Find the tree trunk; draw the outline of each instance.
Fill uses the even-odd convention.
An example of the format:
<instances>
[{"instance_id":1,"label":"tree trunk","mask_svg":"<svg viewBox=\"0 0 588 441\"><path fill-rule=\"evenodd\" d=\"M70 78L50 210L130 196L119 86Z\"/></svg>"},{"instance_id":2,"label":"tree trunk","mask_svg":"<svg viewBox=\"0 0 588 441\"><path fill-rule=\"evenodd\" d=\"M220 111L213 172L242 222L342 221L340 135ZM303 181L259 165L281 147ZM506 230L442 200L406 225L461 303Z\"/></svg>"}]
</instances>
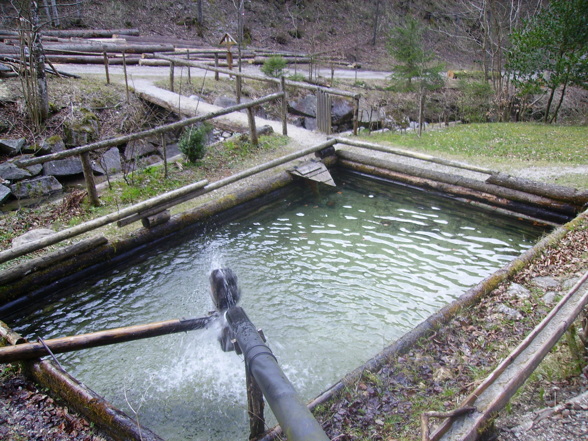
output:
<instances>
[{"instance_id":1,"label":"tree trunk","mask_svg":"<svg viewBox=\"0 0 588 441\"><path fill-rule=\"evenodd\" d=\"M566 80L563 85L560 98L557 105L553 116L550 121L550 123L557 122L557 119L558 113L562 104L567 87L568 81L566 77Z\"/></svg>"},{"instance_id":2,"label":"tree trunk","mask_svg":"<svg viewBox=\"0 0 588 441\"><path fill-rule=\"evenodd\" d=\"M39 122L42 123L47 119L49 111L49 104L47 84L45 69L45 56L41 40L38 12L38 6L36 2L32 2L30 6L32 33L32 38L30 50L32 59L31 63L36 71L35 73L37 90L38 108L38 112Z\"/></svg>"},{"instance_id":3,"label":"tree trunk","mask_svg":"<svg viewBox=\"0 0 588 441\"><path fill-rule=\"evenodd\" d=\"M375 0L374 22L373 28L372 45L374 46L376 45L377 33L379 22L379 15L380 0Z\"/></svg>"},{"instance_id":4,"label":"tree trunk","mask_svg":"<svg viewBox=\"0 0 588 441\"><path fill-rule=\"evenodd\" d=\"M203 17L202 0L198 0L197 5L197 16L198 24L202 25L203 23Z\"/></svg>"},{"instance_id":5,"label":"tree trunk","mask_svg":"<svg viewBox=\"0 0 588 441\"><path fill-rule=\"evenodd\" d=\"M47 17L48 23L52 23L52 18L51 11L49 5L48 0L43 0L43 2L45 13Z\"/></svg>"},{"instance_id":6,"label":"tree trunk","mask_svg":"<svg viewBox=\"0 0 588 441\"><path fill-rule=\"evenodd\" d=\"M550 89L551 90L547 105L546 106L545 114L544 119L544 123L548 123L549 122L549 118L550 110L554 97L554 96L557 86L553 85Z\"/></svg>"},{"instance_id":7,"label":"tree trunk","mask_svg":"<svg viewBox=\"0 0 588 441\"><path fill-rule=\"evenodd\" d=\"M422 134L422 130L424 118L424 107L426 94L426 90L422 85L419 94L419 114L418 118L419 118L418 124L419 124L418 134L419 138Z\"/></svg>"},{"instance_id":8,"label":"tree trunk","mask_svg":"<svg viewBox=\"0 0 588 441\"><path fill-rule=\"evenodd\" d=\"M57 7L56 0L51 0L52 18L52 23L55 27L59 27L60 26L60 22L58 9Z\"/></svg>"}]
</instances>

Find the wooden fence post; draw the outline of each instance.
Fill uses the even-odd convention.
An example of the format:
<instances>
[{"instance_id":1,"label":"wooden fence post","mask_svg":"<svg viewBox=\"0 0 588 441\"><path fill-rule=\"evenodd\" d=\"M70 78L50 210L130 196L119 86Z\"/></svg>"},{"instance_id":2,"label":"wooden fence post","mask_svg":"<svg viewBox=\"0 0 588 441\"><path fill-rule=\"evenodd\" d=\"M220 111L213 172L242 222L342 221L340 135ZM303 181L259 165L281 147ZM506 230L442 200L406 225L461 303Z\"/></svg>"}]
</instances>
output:
<instances>
[{"instance_id":1,"label":"wooden fence post","mask_svg":"<svg viewBox=\"0 0 588 441\"><path fill-rule=\"evenodd\" d=\"M282 107L281 105L282 121L282 132L284 136L287 136L288 132L287 127L287 96L285 78L283 75L281 78L281 91L284 95L282 96L281 101Z\"/></svg>"},{"instance_id":2,"label":"wooden fence post","mask_svg":"<svg viewBox=\"0 0 588 441\"><path fill-rule=\"evenodd\" d=\"M105 71L106 76L107 84L110 84L109 67L109 62L106 50L105 52L103 52L104 61Z\"/></svg>"},{"instance_id":3,"label":"wooden fence post","mask_svg":"<svg viewBox=\"0 0 588 441\"><path fill-rule=\"evenodd\" d=\"M100 202L98 196L97 190L95 184L89 153L90 152L85 152L80 155L83 171L84 177L89 198L92 205L96 207L100 206Z\"/></svg>"},{"instance_id":4,"label":"wooden fence post","mask_svg":"<svg viewBox=\"0 0 588 441\"><path fill-rule=\"evenodd\" d=\"M171 92L174 92L174 63L172 62L170 62L170 84L170 88Z\"/></svg>"},{"instance_id":5,"label":"wooden fence post","mask_svg":"<svg viewBox=\"0 0 588 441\"><path fill-rule=\"evenodd\" d=\"M219 58L218 53L215 52L214 56L215 60L215 69L217 69L218 69L219 65ZM219 74L218 70L216 70L215 73L215 80L218 81L219 81Z\"/></svg>"},{"instance_id":6,"label":"wooden fence post","mask_svg":"<svg viewBox=\"0 0 588 441\"><path fill-rule=\"evenodd\" d=\"M240 104L241 102L242 88L242 77L238 74L236 74L236 92L237 104Z\"/></svg>"},{"instance_id":7,"label":"wooden fence post","mask_svg":"<svg viewBox=\"0 0 588 441\"><path fill-rule=\"evenodd\" d=\"M357 137L358 131L358 126L359 120L358 122L359 116L359 100L361 99L357 95L354 99L354 107L353 128L353 135Z\"/></svg>"},{"instance_id":8,"label":"wooden fence post","mask_svg":"<svg viewBox=\"0 0 588 441\"><path fill-rule=\"evenodd\" d=\"M253 109L252 107L247 107L247 111L251 136L251 141L254 146L257 146L259 143L256 128L255 118L254 114Z\"/></svg>"},{"instance_id":9,"label":"wooden fence post","mask_svg":"<svg viewBox=\"0 0 588 441\"><path fill-rule=\"evenodd\" d=\"M255 379L251 374L247 363L245 364L246 374L246 382L247 392L248 408L250 432L249 439L254 439L265 432L264 403L263 394Z\"/></svg>"},{"instance_id":10,"label":"wooden fence post","mask_svg":"<svg viewBox=\"0 0 588 441\"><path fill-rule=\"evenodd\" d=\"M128 78L127 70L126 59L125 51L122 52L123 66L124 76L125 80L126 94L126 100L128 104L130 100Z\"/></svg>"},{"instance_id":11,"label":"wooden fence post","mask_svg":"<svg viewBox=\"0 0 588 441\"><path fill-rule=\"evenodd\" d=\"M191 69L189 64L187 67L188 68L187 72L188 82L191 83ZM190 58L190 51L188 48L187 53L187 59L189 62Z\"/></svg>"}]
</instances>

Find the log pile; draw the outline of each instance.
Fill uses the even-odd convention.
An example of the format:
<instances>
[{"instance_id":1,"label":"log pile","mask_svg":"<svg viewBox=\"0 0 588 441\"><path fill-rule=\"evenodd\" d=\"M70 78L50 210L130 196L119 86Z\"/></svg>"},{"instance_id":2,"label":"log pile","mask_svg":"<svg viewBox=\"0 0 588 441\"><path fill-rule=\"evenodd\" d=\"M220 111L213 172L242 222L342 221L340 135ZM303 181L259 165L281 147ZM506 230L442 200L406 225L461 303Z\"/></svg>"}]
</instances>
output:
<instances>
[{"instance_id":1,"label":"log pile","mask_svg":"<svg viewBox=\"0 0 588 441\"><path fill-rule=\"evenodd\" d=\"M123 64L122 56L124 52L127 65L139 64L146 65L168 65L169 61L157 60L155 53L177 56L217 67L228 67L227 48L203 48L188 40L168 39L140 36L137 29L90 30L81 29L79 30L49 30L42 33L42 41L47 61L53 63L104 64L104 53L108 54L109 64ZM244 63L261 65L271 56L280 56L289 64L306 64L314 62L309 55L287 52L275 52L264 50L242 49L241 58ZM0 56L15 58L20 57L20 41L18 32L0 29ZM347 65L344 60L324 60L320 62L334 65ZM232 54L232 58L236 60L236 54ZM231 51L236 53L236 46Z\"/></svg>"}]
</instances>

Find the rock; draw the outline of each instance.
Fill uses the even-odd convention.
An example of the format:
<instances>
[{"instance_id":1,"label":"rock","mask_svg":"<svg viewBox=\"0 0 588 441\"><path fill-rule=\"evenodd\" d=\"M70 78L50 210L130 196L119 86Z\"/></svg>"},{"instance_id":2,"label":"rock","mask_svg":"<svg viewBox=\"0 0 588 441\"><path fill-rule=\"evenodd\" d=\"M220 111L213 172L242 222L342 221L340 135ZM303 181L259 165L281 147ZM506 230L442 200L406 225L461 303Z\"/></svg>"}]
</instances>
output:
<instances>
[{"instance_id":1,"label":"rock","mask_svg":"<svg viewBox=\"0 0 588 441\"><path fill-rule=\"evenodd\" d=\"M331 109L331 119L333 125L340 125L349 122L353 120L353 112L354 108L352 104L347 100L341 99L333 99Z\"/></svg>"},{"instance_id":2,"label":"rock","mask_svg":"<svg viewBox=\"0 0 588 441\"><path fill-rule=\"evenodd\" d=\"M274 131L272 126L268 125L264 125L258 128L257 128L256 132L258 136L263 136L272 134Z\"/></svg>"},{"instance_id":3,"label":"rock","mask_svg":"<svg viewBox=\"0 0 588 441\"><path fill-rule=\"evenodd\" d=\"M43 239L56 233L53 230L40 228L41 229L37 229L31 230L24 234L12 240L12 246L13 248L21 246L26 244L32 242Z\"/></svg>"},{"instance_id":4,"label":"rock","mask_svg":"<svg viewBox=\"0 0 588 441\"><path fill-rule=\"evenodd\" d=\"M46 154L55 153L66 150L65 144L63 140L60 136L56 135L45 139L40 144L38 154Z\"/></svg>"},{"instance_id":5,"label":"rock","mask_svg":"<svg viewBox=\"0 0 588 441\"><path fill-rule=\"evenodd\" d=\"M536 277L531 280L531 283L537 287L545 291L552 290L559 290L561 285L559 281L552 277Z\"/></svg>"},{"instance_id":6,"label":"rock","mask_svg":"<svg viewBox=\"0 0 588 441\"><path fill-rule=\"evenodd\" d=\"M0 178L10 181L16 181L31 177L32 175L28 170L20 168L13 163L8 161L0 164Z\"/></svg>"},{"instance_id":7,"label":"rock","mask_svg":"<svg viewBox=\"0 0 588 441\"><path fill-rule=\"evenodd\" d=\"M542 298L543 302L547 304L553 304L558 293L554 291L549 291L545 293L545 294Z\"/></svg>"},{"instance_id":8,"label":"rock","mask_svg":"<svg viewBox=\"0 0 588 441\"><path fill-rule=\"evenodd\" d=\"M567 292L572 289L577 282L578 282L581 277L582 276L574 276L572 277L566 278L561 284L561 289L566 292Z\"/></svg>"},{"instance_id":9,"label":"rock","mask_svg":"<svg viewBox=\"0 0 588 441\"><path fill-rule=\"evenodd\" d=\"M512 283L507 290L505 293L511 297L515 297L521 299L526 299L530 297L531 293L528 289L521 285L516 283Z\"/></svg>"},{"instance_id":10,"label":"rock","mask_svg":"<svg viewBox=\"0 0 588 441\"><path fill-rule=\"evenodd\" d=\"M3 203L12 193L9 187L8 187L4 185L0 184L0 203Z\"/></svg>"},{"instance_id":11,"label":"rock","mask_svg":"<svg viewBox=\"0 0 588 441\"><path fill-rule=\"evenodd\" d=\"M41 164L33 164L35 165L31 165L24 168L29 171L31 175L32 178L41 174L43 170L43 165Z\"/></svg>"},{"instance_id":12,"label":"rock","mask_svg":"<svg viewBox=\"0 0 588 441\"><path fill-rule=\"evenodd\" d=\"M224 95L216 98L213 104L219 107L225 108L234 106L238 105L236 98L231 97ZM244 97L241 97L241 103L239 104L243 104L248 103L252 101L252 99ZM240 112L246 112L245 108Z\"/></svg>"},{"instance_id":13,"label":"rock","mask_svg":"<svg viewBox=\"0 0 588 441\"><path fill-rule=\"evenodd\" d=\"M140 167L148 167L152 165L157 164L162 162L162 158L157 155L149 155L151 156L144 157L140 159L139 164Z\"/></svg>"},{"instance_id":14,"label":"rock","mask_svg":"<svg viewBox=\"0 0 588 441\"><path fill-rule=\"evenodd\" d=\"M180 151L177 143L173 143L167 144L165 148L166 150L166 155L168 160L175 156L179 155ZM163 158L163 146L159 146L158 152Z\"/></svg>"},{"instance_id":15,"label":"rock","mask_svg":"<svg viewBox=\"0 0 588 441\"><path fill-rule=\"evenodd\" d=\"M304 128L308 129L306 130L316 131L317 129L317 123L316 118L314 118L306 117L304 120Z\"/></svg>"},{"instance_id":16,"label":"rock","mask_svg":"<svg viewBox=\"0 0 588 441\"><path fill-rule=\"evenodd\" d=\"M507 316L508 317L517 320L522 318L522 314L518 311L503 304L499 304L496 308L497 312Z\"/></svg>"},{"instance_id":17,"label":"rock","mask_svg":"<svg viewBox=\"0 0 588 441\"><path fill-rule=\"evenodd\" d=\"M296 102L290 102L288 105L288 111L296 115L304 116L314 118L316 117L317 99L314 94L309 94L302 99Z\"/></svg>"},{"instance_id":18,"label":"rock","mask_svg":"<svg viewBox=\"0 0 588 441\"><path fill-rule=\"evenodd\" d=\"M26 141L25 138L20 138L18 139L0 139L0 153L9 155L10 156L14 156L21 153Z\"/></svg>"},{"instance_id":19,"label":"rock","mask_svg":"<svg viewBox=\"0 0 588 441\"><path fill-rule=\"evenodd\" d=\"M237 103L236 98L231 97L224 95L223 95L216 98L213 103L216 106L224 108L231 107L237 105Z\"/></svg>"},{"instance_id":20,"label":"rock","mask_svg":"<svg viewBox=\"0 0 588 441\"><path fill-rule=\"evenodd\" d=\"M139 140L130 141L125 148L124 152L124 156L125 160L129 161L149 155L157 151L157 147L150 142L144 139L137 139Z\"/></svg>"},{"instance_id":21,"label":"rock","mask_svg":"<svg viewBox=\"0 0 588 441\"><path fill-rule=\"evenodd\" d=\"M64 124L65 146L74 147L88 144L98 139L99 131L99 121L97 116L91 111L81 108L76 113L76 118Z\"/></svg>"},{"instance_id":22,"label":"rock","mask_svg":"<svg viewBox=\"0 0 588 441\"><path fill-rule=\"evenodd\" d=\"M62 186L54 176L44 176L37 178L18 182L10 186L10 188L15 197L19 199L31 198L45 196L62 190Z\"/></svg>"},{"instance_id":23,"label":"rock","mask_svg":"<svg viewBox=\"0 0 588 441\"><path fill-rule=\"evenodd\" d=\"M92 168L96 173L112 175L113 174L122 171L121 155L117 147L112 147L101 155L99 159L91 161Z\"/></svg>"},{"instance_id":24,"label":"rock","mask_svg":"<svg viewBox=\"0 0 588 441\"><path fill-rule=\"evenodd\" d=\"M43 171L44 175L49 176L70 176L79 174L83 173L83 169L81 160L77 157L71 157L60 160L50 161L43 165Z\"/></svg>"}]
</instances>

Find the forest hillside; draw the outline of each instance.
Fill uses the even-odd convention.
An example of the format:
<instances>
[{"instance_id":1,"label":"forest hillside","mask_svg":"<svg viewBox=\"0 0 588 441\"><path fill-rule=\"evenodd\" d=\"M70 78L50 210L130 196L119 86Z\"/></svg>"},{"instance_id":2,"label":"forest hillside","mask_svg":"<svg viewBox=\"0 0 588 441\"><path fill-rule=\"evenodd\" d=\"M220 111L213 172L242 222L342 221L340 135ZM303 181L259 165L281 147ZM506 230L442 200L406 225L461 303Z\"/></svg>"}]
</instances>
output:
<instances>
[{"instance_id":1,"label":"forest hillside","mask_svg":"<svg viewBox=\"0 0 588 441\"><path fill-rule=\"evenodd\" d=\"M81 0L50 0L42 4L55 3L56 8L41 7L42 19L48 21L46 28L138 28L143 36L190 39L199 45L216 46L226 31L238 39L239 29L239 6L243 11L243 43L250 46L311 53L370 65L386 69L391 63L386 47L390 28L404 22L406 16L415 16L427 27L429 48L452 69L464 68L473 69L487 63L504 47L508 35L523 19L536 12L547 0L497 0L490 2L483 0L363 0L177 0L171 1L149 0L105 0L101 1ZM14 28L16 24L11 0L0 0L0 15L3 28ZM58 22L53 14L57 10Z\"/></svg>"}]
</instances>

